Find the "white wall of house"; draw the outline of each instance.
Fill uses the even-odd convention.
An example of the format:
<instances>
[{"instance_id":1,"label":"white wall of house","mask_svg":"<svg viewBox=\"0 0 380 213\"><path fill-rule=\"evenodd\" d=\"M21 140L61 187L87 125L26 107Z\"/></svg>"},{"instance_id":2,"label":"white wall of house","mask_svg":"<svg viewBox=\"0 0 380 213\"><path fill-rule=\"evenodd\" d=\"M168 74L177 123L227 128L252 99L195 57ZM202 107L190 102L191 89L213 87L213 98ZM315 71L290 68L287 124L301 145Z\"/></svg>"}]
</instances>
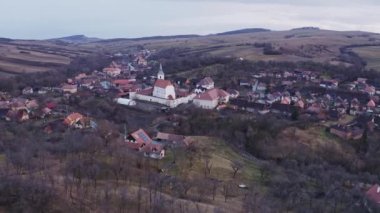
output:
<instances>
[{"instance_id":1,"label":"white wall of house","mask_svg":"<svg viewBox=\"0 0 380 213\"><path fill-rule=\"evenodd\" d=\"M195 106L206 109L213 109L218 105L218 101L217 99L215 100L208 100L194 99L193 102Z\"/></svg>"},{"instance_id":2,"label":"white wall of house","mask_svg":"<svg viewBox=\"0 0 380 213\"><path fill-rule=\"evenodd\" d=\"M171 95L175 100L176 96L174 86L170 85L165 88L158 87L154 87L153 92L153 96L160 98L167 99Z\"/></svg>"},{"instance_id":3,"label":"white wall of house","mask_svg":"<svg viewBox=\"0 0 380 213\"><path fill-rule=\"evenodd\" d=\"M161 104L167 106L171 108L174 108L181 104L189 103L195 96L195 94L190 94L189 96L185 97L183 97L172 100L165 99L152 96L143 95L135 93L130 93L130 98L132 99L146 101Z\"/></svg>"}]
</instances>

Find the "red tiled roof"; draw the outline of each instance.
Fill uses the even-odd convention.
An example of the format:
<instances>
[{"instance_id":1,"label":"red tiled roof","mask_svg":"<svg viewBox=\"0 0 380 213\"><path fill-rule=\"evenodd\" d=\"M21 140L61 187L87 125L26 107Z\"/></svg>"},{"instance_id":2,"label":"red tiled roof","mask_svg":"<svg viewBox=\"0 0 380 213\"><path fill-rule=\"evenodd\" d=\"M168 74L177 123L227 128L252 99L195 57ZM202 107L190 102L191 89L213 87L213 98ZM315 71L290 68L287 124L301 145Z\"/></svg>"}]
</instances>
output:
<instances>
[{"instance_id":1,"label":"red tiled roof","mask_svg":"<svg viewBox=\"0 0 380 213\"><path fill-rule=\"evenodd\" d=\"M217 89L215 88L210 90L209 90L204 93L199 95L194 98L196 99L203 100L207 100L211 101L219 99L219 98L223 98L229 96L229 94L225 91L221 89Z\"/></svg>"},{"instance_id":2,"label":"red tiled roof","mask_svg":"<svg viewBox=\"0 0 380 213\"><path fill-rule=\"evenodd\" d=\"M368 107L376 107L376 103L372 100L370 100L367 104Z\"/></svg>"},{"instance_id":3,"label":"red tiled roof","mask_svg":"<svg viewBox=\"0 0 380 213\"><path fill-rule=\"evenodd\" d=\"M137 94L146 95L152 95L153 91L153 88L147 88L149 89L145 89L137 92Z\"/></svg>"},{"instance_id":4,"label":"red tiled roof","mask_svg":"<svg viewBox=\"0 0 380 213\"><path fill-rule=\"evenodd\" d=\"M156 87L165 88L172 85L172 83L168 80L157 79L154 86Z\"/></svg>"},{"instance_id":5,"label":"red tiled roof","mask_svg":"<svg viewBox=\"0 0 380 213\"><path fill-rule=\"evenodd\" d=\"M114 68L110 67L109 68L105 68L104 67L103 72L110 73L119 73L122 71L118 68Z\"/></svg>"},{"instance_id":6,"label":"red tiled roof","mask_svg":"<svg viewBox=\"0 0 380 213\"><path fill-rule=\"evenodd\" d=\"M378 204L380 204L380 186L377 184L376 184L372 186L366 193L367 198L372 201Z\"/></svg>"},{"instance_id":7,"label":"red tiled roof","mask_svg":"<svg viewBox=\"0 0 380 213\"><path fill-rule=\"evenodd\" d=\"M66 84L62 86L63 91L64 90L68 90L77 89L77 85Z\"/></svg>"},{"instance_id":8,"label":"red tiled roof","mask_svg":"<svg viewBox=\"0 0 380 213\"><path fill-rule=\"evenodd\" d=\"M81 114L79 113L72 113L64 119L64 123L67 125L72 125L80 120L81 120L85 117Z\"/></svg>"},{"instance_id":9,"label":"red tiled roof","mask_svg":"<svg viewBox=\"0 0 380 213\"><path fill-rule=\"evenodd\" d=\"M131 135L136 141L136 143L141 144L146 143L144 144L149 144L153 141L152 140L149 136L143 129L140 129L136 131L131 134Z\"/></svg>"},{"instance_id":10,"label":"red tiled roof","mask_svg":"<svg viewBox=\"0 0 380 213\"><path fill-rule=\"evenodd\" d=\"M113 81L114 84L123 85L127 85L131 83L132 82L128 79L118 79Z\"/></svg>"},{"instance_id":11,"label":"red tiled roof","mask_svg":"<svg viewBox=\"0 0 380 213\"><path fill-rule=\"evenodd\" d=\"M179 142L185 140L186 137L182 135L171 134L169 133L158 132L156 138L158 139L170 141L174 141Z\"/></svg>"}]
</instances>

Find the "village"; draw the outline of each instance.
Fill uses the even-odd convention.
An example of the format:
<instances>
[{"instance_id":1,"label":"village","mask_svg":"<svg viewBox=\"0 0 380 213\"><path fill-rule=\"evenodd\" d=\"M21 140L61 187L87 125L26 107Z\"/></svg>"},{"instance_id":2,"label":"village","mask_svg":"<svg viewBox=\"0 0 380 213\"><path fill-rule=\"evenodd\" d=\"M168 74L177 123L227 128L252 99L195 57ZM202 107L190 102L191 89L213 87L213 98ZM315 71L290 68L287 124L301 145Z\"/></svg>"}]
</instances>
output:
<instances>
[{"instance_id":1,"label":"village","mask_svg":"<svg viewBox=\"0 0 380 213\"><path fill-rule=\"evenodd\" d=\"M319 122L327 126L332 134L347 140L357 140L363 137L364 131L371 131L379 127L380 121L380 85L370 85L365 78L359 78L353 82L346 82L342 84L339 79L330 79L318 73L300 70L278 72L265 71L253 74L249 79L240 79L238 87L230 88L218 88L211 77L205 76L201 79L188 79L184 78L168 79L161 64L158 70L153 70L158 75L154 76L144 75L147 70L152 70L151 64L159 63L148 61L151 54L149 50L144 50L134 54L134 61L127 61L119 58L118 63L114 61L101 71L94 71L90 74L81 73L59 86L38 88L29 87L23 88L21 97L14 97L2 92L0 98L0 118L5 120L22 122L31 119L45 119L49 116L61 117L64 125L76 128L96 128L96 121L85 115L77 112L68 112L64 105L58 104L56 100L68 100L73 97L79 97L90 94L102 97L113 97L114 103L134 108L146 108L147 110L168 111L181 105L188 105L198 108L221 111L226 110L244 111L251 114L264 115L270 113L285 119L305 119ZM44 97L45 102L38 102L39 97ZM142 79L135 79L139 75L143 75ZM49 132L51 128L47 126L45 131ZM121 52L115 56L122 56Z\"/></svg>"},{"instance_id":2,"label":"village","mask_svg":"<svg viewBox=\"0 0 380 213\"><path fill-rule=\"evenodd\" d=\"M112 62L100 71L84 72L66 80L60 86L35 88L31 85L22 89L19 96L13 96L5 92L0 92L0 119L6 122L26 123L31 122L39 122L45 134L49 135L69 131L97 131L103 125L99 118L88 112L85 107L80 112L71 106L73 102L95 96L101 100L110 100L113 105L135 110L173 117L178 116L171 110L191 109L219 113L221 117L242 114L248 118L272 115L280 119L292 121L308 121L324 127L332 137L336 137L342 140L359 141L369 133L380 129L380 84L375 84L366 78L358 78L354 81L349 82L307 70L279 71L267 70L252 74L248 78L240 79L238 85L219 87L219 82L214 82L212 76L204 76L197 78L173 77L165 73L165 67L158 61L150 61L151 51L143 50L133 54L133 60L126 60L121 52L112 57ZM131 150L148 158L159 160L164 159L169 149L183 148L190 147L193 142L191 137L175 133L171 131L164 132L155 127L152 131L146 131L146 126L135 124L134 128L110 128L104 133L105 137L115 134L123 144ZM374 185L367 191L367 196L372 200L380 201L379 185Z\"/></svg>"}]
</instances>

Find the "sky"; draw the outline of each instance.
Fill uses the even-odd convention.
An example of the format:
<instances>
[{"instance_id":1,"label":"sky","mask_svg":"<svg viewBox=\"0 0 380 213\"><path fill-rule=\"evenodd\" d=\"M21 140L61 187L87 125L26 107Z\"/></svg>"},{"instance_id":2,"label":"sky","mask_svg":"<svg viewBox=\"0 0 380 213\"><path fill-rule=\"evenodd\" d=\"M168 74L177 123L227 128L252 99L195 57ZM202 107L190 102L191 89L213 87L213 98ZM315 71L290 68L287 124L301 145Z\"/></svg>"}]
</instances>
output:
<instances>
[{"instance_id":1,"label":"sky","mask_svg":"<svg viewBox=\"0 0 380 213\"><path fill-rule=\"evenodd\" d=\"M105 38L132 38L161 35L198 34L202 35L246 28L265 28L275 30L286 30L300 27L313 26L325 29L345 31L352 30L358 30L380 33L380 0L266 0L0 0L0 37L19 39L43 39L82 34L92 37Z\"/></svg>"}]
</instances>

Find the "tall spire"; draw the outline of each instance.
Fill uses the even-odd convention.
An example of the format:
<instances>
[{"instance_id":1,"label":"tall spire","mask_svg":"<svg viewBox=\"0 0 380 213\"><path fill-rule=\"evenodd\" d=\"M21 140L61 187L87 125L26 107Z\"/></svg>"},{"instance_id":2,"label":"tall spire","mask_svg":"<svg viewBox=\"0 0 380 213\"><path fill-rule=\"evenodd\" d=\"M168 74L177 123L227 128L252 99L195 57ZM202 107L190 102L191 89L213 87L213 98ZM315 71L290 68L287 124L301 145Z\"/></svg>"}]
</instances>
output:
<instances>
[{"instance_id":1,"label":"tall spire","mask_svg":"<svg viewBox=\"0 0 380 213\"><path fill-rule=\"evenodd\" d=\"M160 79L164 80L165 76L164 72L163 71L162 64L160 63L159 71L157 77L159 79Z\"/></svg>"}]
</instances>

